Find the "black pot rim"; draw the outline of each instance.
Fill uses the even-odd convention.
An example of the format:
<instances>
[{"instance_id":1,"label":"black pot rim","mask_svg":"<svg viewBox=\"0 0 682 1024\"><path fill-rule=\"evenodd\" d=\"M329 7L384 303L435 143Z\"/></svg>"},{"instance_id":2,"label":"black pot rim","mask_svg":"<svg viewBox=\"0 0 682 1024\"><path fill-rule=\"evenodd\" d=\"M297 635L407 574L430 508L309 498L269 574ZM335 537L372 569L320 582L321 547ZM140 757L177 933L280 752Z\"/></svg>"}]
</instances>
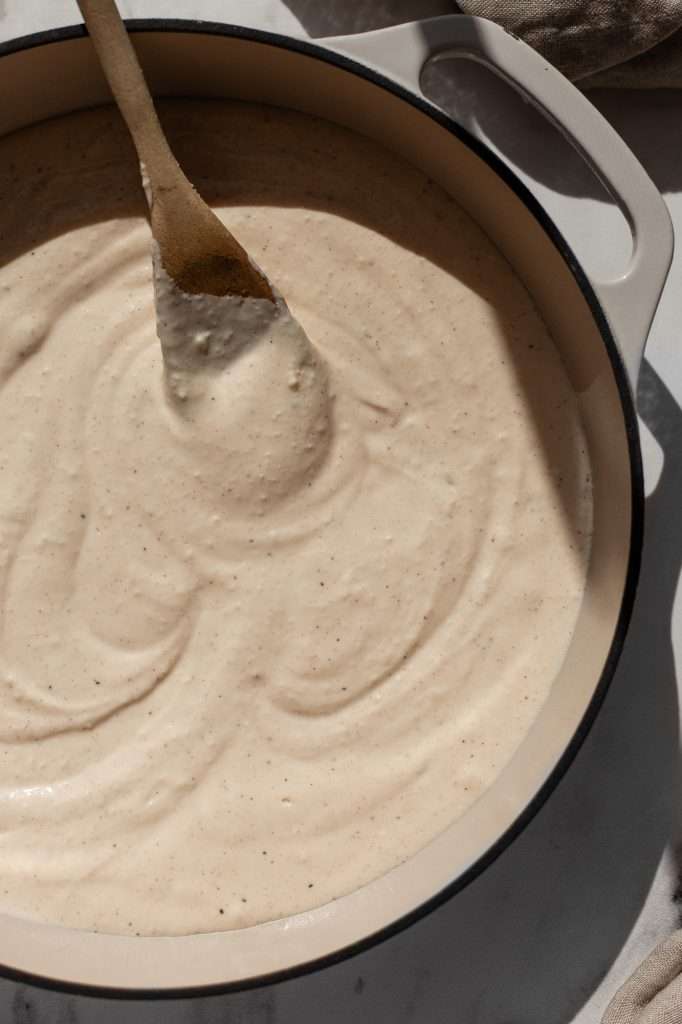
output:
<instances>
[{"instance_id":1,"label":"black pot rim","mask_svg":"<svg viewBox=\"0 0 682 1024\"><path fill-rule=\"evenodd\" d=\"M426 115L462 141L510 187L542 227L562 257L587 302L604 343L617 386L623 414L630 461L631 497L631 538L623 596L611 646L595 691L575 732L544 784L509 828L467 871L411 912L379 930L331 954L289 968L246 980L169 989L139 988L126 989L63 981L0 965L0 976L37 987L85 996L125 1000L183 999L260 988L312 973L341 962L402 931L463 890L504 852L538 813L569 768L592 727L613 678L623 648L632 613L640 567L644 525L644 483L637 416L626 370L602 307L581 264L548 213L518 176L485 144L440 109L364 64L311 41L253 28L196 19L159 18L125 19L129 32L166 32L238 38L296 52L352 73L386 90ZM84 23L37 32L0 43L0 59L26 50L88 36Z\"/></svg>"}]
</instances>

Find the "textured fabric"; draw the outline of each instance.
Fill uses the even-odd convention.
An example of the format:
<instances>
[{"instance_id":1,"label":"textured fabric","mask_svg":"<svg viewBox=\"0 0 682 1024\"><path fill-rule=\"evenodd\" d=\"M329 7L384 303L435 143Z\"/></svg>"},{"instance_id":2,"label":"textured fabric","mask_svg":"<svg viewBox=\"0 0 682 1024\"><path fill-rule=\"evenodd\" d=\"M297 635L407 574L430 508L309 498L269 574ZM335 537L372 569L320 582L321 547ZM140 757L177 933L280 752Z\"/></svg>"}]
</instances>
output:
<instances>
[{"instance_id":1,"label":"textured fabric","mask_svg":"<svg viewBox=\"0 0 682 1024\"><path fill-rule=\"evenodd\" d=\"M463 12L489 18L499 23L538 50L565 74L585 88L596 86L655 87L682 87L682 0L459 0L458 6Z\"/></svg>"},{"instance_id":2,"label":"textured fabric","mask_svg":"<svg viewBox=\"0 0 682 1024\"><path fill-rule=\"evenodd\" d=\"M618 992L606 1010L602 1024L682 1024L682 931L678 931L671 937L659 945Z\"/></svg>"}]
</instances>

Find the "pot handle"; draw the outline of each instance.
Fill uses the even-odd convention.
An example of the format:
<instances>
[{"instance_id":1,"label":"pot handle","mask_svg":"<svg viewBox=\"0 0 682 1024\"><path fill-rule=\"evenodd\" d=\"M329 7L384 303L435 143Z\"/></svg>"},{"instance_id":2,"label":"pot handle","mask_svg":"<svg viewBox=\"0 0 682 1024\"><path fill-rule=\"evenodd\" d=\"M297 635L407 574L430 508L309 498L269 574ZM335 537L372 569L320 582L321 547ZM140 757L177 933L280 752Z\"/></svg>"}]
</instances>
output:
<instances>
[{"instance_id":1,"label":"pot handle","mask_svg":"<svg viewBox=\"0 0 682 1024\"><path fill-rule=\"evenodd\" d=\"M428 60L461 57L484 63L545 115L581 155L617 203L628 222L633 236L633 251L628 269L616 280L590 281L606 314L634 391L648 333L673 256L673 232L670 217L662 196L628 146L587 98L532 48L491 21L467 15L449 15L362 34L318 40L324 47L359 61L423 98L421 75Z\"/></svg>"}]
</instances>

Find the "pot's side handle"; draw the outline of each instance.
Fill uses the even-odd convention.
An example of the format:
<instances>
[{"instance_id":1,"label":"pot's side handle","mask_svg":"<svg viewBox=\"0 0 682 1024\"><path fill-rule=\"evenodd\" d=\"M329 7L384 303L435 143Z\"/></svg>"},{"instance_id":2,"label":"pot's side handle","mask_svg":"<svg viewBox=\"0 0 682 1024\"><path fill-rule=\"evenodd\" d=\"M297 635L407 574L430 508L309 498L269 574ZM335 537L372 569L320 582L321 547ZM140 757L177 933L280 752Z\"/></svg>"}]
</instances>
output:
<instances>
[{"instance_id":1,"label":"pot's side handle","mask_svg":"<svg viewBox=\"0 0 682 1024\"><path fill-rule=\"evenodd\" d=\"M453 15L398 26L364 34L318 40L323 46L359 61L422 97L421 76L425 64L434 58L465 57L485 64L518 91L553 123L582 156L618 204L631 227L634 248L629 266L623 275L613 281L591 281L612 328L634 391L646 340L672 258L673 234L670 217L661 195L637 159L611 125L565 77L527 45L492 22L471 16Z\"/></svg>"}]
</instances>

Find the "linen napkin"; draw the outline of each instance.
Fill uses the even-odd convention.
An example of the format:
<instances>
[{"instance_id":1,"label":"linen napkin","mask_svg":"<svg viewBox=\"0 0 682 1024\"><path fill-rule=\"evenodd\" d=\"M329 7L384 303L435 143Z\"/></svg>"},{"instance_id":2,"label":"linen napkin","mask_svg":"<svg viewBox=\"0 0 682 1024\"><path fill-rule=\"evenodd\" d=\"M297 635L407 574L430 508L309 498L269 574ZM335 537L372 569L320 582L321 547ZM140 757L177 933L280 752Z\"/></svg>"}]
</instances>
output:
<instances>
[{"instance_id":1,"label":"linen napkin","mask_svg":"<svg viewBox=\"0 0 682 1024\"><path fill-rule=\"evenodd\" d=\"M682 931L678 931L658 946L617 993L606 1010L602 1024L682 1024Z\"/></svg>"},{"instance_id":2,"label":"linen napkin","mask_svg":"<svg viewBox=\"0 0 682 1024\"><path fill-rule=\"evenodd\" d=\"M458 7L464 13L485 17L497 22L542 53L545 58L583 88L595 86L648 87L682 87L682 0L458 0Z\"/></svg>"}]
</instances>

